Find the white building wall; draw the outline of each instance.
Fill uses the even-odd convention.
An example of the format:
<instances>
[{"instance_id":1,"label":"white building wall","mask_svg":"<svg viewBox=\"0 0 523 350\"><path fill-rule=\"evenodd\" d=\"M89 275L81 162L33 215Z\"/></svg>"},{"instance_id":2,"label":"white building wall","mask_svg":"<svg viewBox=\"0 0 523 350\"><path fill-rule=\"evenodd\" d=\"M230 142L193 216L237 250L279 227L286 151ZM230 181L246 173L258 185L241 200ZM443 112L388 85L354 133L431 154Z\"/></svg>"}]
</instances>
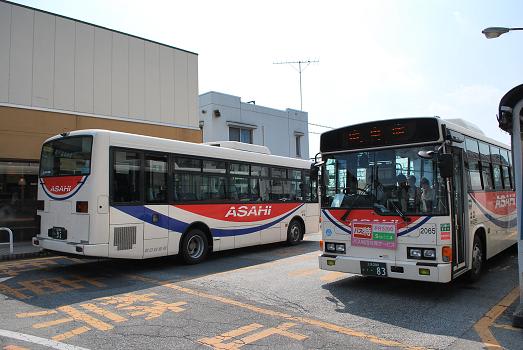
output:
<instances>
[{"instance_id":1,"label":"white building wall","mask_svg":"<svg viewBox=\"0 0 523 350\"><path fill-rule=\"evenodd\" d=\"M60 16L10 3L0 2L0 104L4 105L39 108L111 118L126 119L192 128L198 128L198 63L196 54Z\"/></svg>"},{"instance_id":2,"label":"white building wall","mask_svg":"<svg viewBox=\"0 0 523 350\"><path fill-rule=\"evenodd\" d=\"M253 143L266 146L271 150L272 154L290 157L297 157L295 135L301 135L301 158L309 159L308 144L308 113L291 109L279 110L242 102L240 97L216 92L209 92L199 96L200 116L200 123L203 123L203 138L205 142L229 140L229 126L239 126L253 129ZM220 116L216 117L214 113L215 109L219 111Z\"/></svg>"}]
</instances>

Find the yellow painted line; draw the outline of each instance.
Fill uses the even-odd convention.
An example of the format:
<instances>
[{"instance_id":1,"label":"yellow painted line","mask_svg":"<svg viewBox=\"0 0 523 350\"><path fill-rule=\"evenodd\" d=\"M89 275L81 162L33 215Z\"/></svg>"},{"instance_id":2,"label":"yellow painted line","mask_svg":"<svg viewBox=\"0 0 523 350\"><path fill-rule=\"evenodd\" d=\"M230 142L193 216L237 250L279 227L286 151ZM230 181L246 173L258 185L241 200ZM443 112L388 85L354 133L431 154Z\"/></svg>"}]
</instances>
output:
<instances>
[{"instance_id":1,"label":"yellow painted line","mask_svg":"<svg viewBox=\"0 0 523 350\"><path fill-rule=\"evenodd\" d=\"M13 345L8 345L2 348L5 350L29 350L29 349L24 347Z\"/></svg>"},{"instance_id":2,"label":"yellow painted line","mask_svg":"<svg viewBox=\"0 0 523 350\"><path fill-rule=\"evenodd\" d=\"M82 326L82 327L77 328L67 332L52 337L53 340L58 341L62 341L76 336L85 333L90 330L92 330L90 328L86 326Z\"/></svg>"},{"instance_id":3,"label":"yellow painted line","mask_svg":"<svg viewBox=\"0 0 523 350\"><path fill-rule=\"evenodd\" d=\"M104 317L117 323L123 322L127 320L127 319L121 316L101 308L93 304L88 303L86 304L81 304L81 307L96 314Z\"/></svg>"},{"instance_id":4,"label":"yellow painted line","mask_svg":"<svg viewBox=\"0 0 523 350\"><path fill-rule=\"evenodd\" d=\"M52 327L53 326L74 321L74 319L70 318L63 318L55 320L46 322L35 324L32 327L36 329Z\"/></svg>"},{"instance_id":5,"label":"yellow painted line","mask_svg":"<svg viewBox=\"0 0 523 350\"><path fill-rule=\"evenodd\" d=\"M302 341L309 337L299 334L290 332L287 330L297 324L291 322L287 322L277 327L272 327L261 331L261 332L245 337L238 341L241 344L250 344L262 339L276 334L287 337L297 340Z\"/></svg>"},{"instance_id":6,"label":"yellow painted line","mask_svg":"<svg viewBox=\"0 0 523 350\"><path fill-rule=\"evenodd\" d=\"M54 293L60 293L68 290L62 286L58 283L52 280L34 280L32 281L22 281L17 283L22 286L23 286L25 290L31 291L33 293L37 295L41 295L46 294L49 292Z\"/></svg>"},{"instance_id":7,"label":"yellow painted line","mask_svg":"<svg viewBox=\"0 0 523 350\"><path fill-rule=\"evenodd\" d=\"M67 278L61 277L54 277L53 280L57 281L61 284L73 289L81 289L85 288L84 286L80 284L81 280L75 280Z\"/></svg>"},{"instance_id":8,"label":"yellow painted line","mask_svg":"<svg viewBox=\"0 0 523 350\"><path fill-rule=\"evenodd\" d=\"M63 306L56 309L67 314L75 320L77 321L81 321L97 329L102 331L106 331L114 328L113 326L97 319L89 315L75 309L69 306ZM52 338L55 340L57 339Z\"/></svg>"},{"instance_id":9,"label":"yellow painted line","mask_svg":"<svg viewBox=\"0 0 523 350\"><path fill-rule=\"evenodd\" d=\"M320 271L318 267L313 267L315 268L309 268L301 269L289 272L288 275L291 276L295 277L300 276L306 276L314 274L320 272Z\"/></svg>"},{"instance_id":10,"label":"yellow painted line","mask_svg":"<svg viewBox=\"0 0 523 350\"><path fill-rule=\"evenodd\" d=\"M180 306L188 304L185 302L179 302L170 304L159 301L154 301L153 304L155 306L130 306L123 308L126 310L137 310L130 313L131 316L136 316L149 315L144 319L149 320L162 316L167 310L177 313L181 312L186 310L180 307Z\"/></svg>"},{"instance_id":11,"label":"yellow painted line","mask_svg":"<svg viewBox=\"0 0 523 350\"><path fill-rule=\"evenodd\" d=\"M54 260L65 258L67 258L68 257L58 256L54 256L52 257L45 257L33 259L26 259L18 260L15 262L6 262L0 263L0 269L2 269L6 266L12 267L23 264L28 263L37 263L41 261Z\"/></svg>"},{"instance_id":12,"label":"yellow painted line","mask_svg":"<svg viewBox=\"0 0 523 350\"><path fill-rule=\"evenodd\" d=\"M0 293L10 295L18 299L29 299L32 297L22 293L19 289L13 288L12 288L4 284L0 284Z\"/></svg>"},{"instance_id":13,"label":"yellow painted line","mask_svg":"<svg viewBox=\"0 0 523 350\"><path fill-rule=\"evenodd\" d=\"M224 333L218 337L222 338L222 341L224 341L250 332L263 327L262 325L255 323L249 325L241 327L237 329Z\"/></svg>"},{"instance_id":14,"label":"yellow painted line","mask_svg":"<svg viewBox=\"0 0 523 350\"><path fill-rule=\"evenodd\" d=\"M332 282L342 277L346 277L348 275L347 273L337 272L330 272L320 278L321 281L326 282Z\"/></svg>"},{"instance_id":15,"label":"yellow painted line","mask_svg":"<svg viewBox=\"0 0 523 350\"><path fill-rule=\"evenodd\" d=\"M523 330L520 328L513 327L512 325L504 324L493 324L492 326L494 327L503 329L508 330L514 331L521 332L523 333Z\"/></svg>"},{"instance_id":16,"label":"yellow painted line","mask_svg":"<svg viewBox=\"0 0 523 350\"><path fill-rule=\"evenodd\" d=\"M54 310L44 310L46 311L41 311L24 313L20 313L16 314L16 317L21 318L36 317L41 316L45 316L55 314L58 312Z\"/></svg>"},{"instance_id":17,"label":"yellow painted line","mask_svg":"<svg viewBox=\"0 0 523 350\"><path fill-rule=\"evenodd\" d=\"M230 344L224 344L224 342L238 336L251 332L255 330L263 327L261 324L253 323L228 332L222 334L212 338L202 338L197 341L202 344L211 346L217 349L226 349L230 348Z\"/></svg>"},{"instance_id":18,"label":"yellow painted line","mask_svg":"<svg viewBox=\"0 0 523 350\"><path fill-rule=\"evenodd\" d=\"M232 299L211 294L180 286L173 283L165 282L137 275L130 275L128 277L145 282L158 285L185 293L191 295L216 301L245 309L261 314L277 318L281 318L286 320L315 326L350 336L360 338L379 345L415 350L421 350L426 348L420 347L415 347L392 340L385 339L331 323L304 317L294 316L284 313L248 304Z\"/></svg>"},{"instance_id":19,"label":"yellow painted line","mask_svg":"<svg viewBox=\"0 0 523 350\"><path fill-rule=\"evenodd\" d=\"M72 276L74 277L78 280L92 285L96 287L102 288L106 287L106 284L103 283L98 281L97 279L89 278L83 276L77 275Z\"/></svg>"},{"instance_id":20,"label":"yellow painted line","mask_svg":"<svg viewBox=\"0 0 523 350\"><path fill-rule=\"evenodd\" d=\"M504 311L513 303L518 299L519 295L519 287L516 287L509 293L497 304L491 309L474 325L474 329L480 337L482 341L487 349L501 349L501 346L492 333L489 328Z\"/></svg>"}]
</instances>

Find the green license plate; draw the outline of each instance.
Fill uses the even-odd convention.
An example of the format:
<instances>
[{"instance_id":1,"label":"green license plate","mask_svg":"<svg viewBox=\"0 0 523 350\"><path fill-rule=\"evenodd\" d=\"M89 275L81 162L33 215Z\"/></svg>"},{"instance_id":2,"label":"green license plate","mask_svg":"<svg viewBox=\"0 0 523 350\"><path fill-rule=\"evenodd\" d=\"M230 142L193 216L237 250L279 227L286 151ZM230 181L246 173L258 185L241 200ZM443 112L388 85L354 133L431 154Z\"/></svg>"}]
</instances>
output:
<instances>
[{"instance_id":1,"label":"green license plate","mask_svg":"<svg viewBox=\"0 0 523 350\"><path fill-rule=\"evenodd\" d=\"M360 265L361 269L361 274L365 276L387 277L387 267L385 263L360 261Z\"/></svg>"}]
</instances>

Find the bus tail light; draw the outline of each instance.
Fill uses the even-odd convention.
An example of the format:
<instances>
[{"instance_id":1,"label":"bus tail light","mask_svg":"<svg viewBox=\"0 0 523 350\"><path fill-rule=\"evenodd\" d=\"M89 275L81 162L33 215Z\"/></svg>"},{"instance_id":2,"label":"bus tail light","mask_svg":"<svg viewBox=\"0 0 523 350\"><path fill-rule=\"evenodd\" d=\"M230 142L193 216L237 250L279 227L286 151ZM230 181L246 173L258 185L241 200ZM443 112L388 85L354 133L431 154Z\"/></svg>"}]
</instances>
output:
<instances>
[{"instance_id":1,"label":"bus tail light","mask_svg":"<svg viewBox=\"0 0 523 350\"><path fill-rule=\"evenodd\" d=\"M445 246L443 247L442 248L442 258L444 262L452 262L452 248L449 246Z\"/></svg>"},{"instance_id":2,"label":"bus tail light","mask_svg":"<svg viewBox=\"0 0 523 350\"><path fill-rule=\"evenodd\" d=\"M88 213L88 202L86 201L77 201L76 204L76 212L79 213Z\"/></svg>"},{"instance_id":3,"label":"bus tail light","mask_svg":"<svg viewBox=\"0 0 523 350\"><path fill-rule=\"evenodd\" d=\"M319 241L320 249L322 251L323 251L323 247L324 241L322 240Z\"/></svg>"},{"instance_id":4,"label":"bus tail light","mask_svg":"<svg viewBox=\"0 0 523 350\"><path fill-rule=\"evenodd\" d=\"M44 211L45 207L45 203L44 200L37 200L37 210L42 211Z\"/></svg>"}]
</instances>

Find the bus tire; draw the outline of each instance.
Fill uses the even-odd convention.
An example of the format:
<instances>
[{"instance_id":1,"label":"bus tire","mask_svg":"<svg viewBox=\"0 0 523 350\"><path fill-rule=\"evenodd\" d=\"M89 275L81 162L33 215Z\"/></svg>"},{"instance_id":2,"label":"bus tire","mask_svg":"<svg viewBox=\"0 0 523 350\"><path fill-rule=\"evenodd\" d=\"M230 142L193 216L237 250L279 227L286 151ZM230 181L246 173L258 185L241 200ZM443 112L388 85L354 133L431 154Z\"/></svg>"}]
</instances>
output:
<instances>
[{"instance_id":1,"label":"bus tire","mask_svg":"<svg viewBox=\"0 0 523 350\"><path fill-rule=\"evenodd\" d=\"M182 239L180 250L180 254L183 261L187 264L195 264L199 263L204 260L207 256L209 248L209 244L206 236L204 232L199 229L191 229Z\"/></svg>"},{"instance_id":2,"label":"bus tire","mask_svg":"<svg viewBox=\"0 0 523 350\"><path fill-rule=\"evenodd\" d=\"M471 269L468 274L468 280L471 282L475 282L479 280L483 271L485 264L485 255L483 241L481 237L477 233L474 238L472 250L472 258Z\"/></svg>"},{"instance_id":3,"label":"bus tire","mask_svg":"<svg viewBox=\"0 0 523 350\"><path fill-rule=\"evenodd\" d=\"M298 244L301 240L304 232L302 224L298 221L298 220L294 219L290 222L288 229L287 236L287 244L290 245L294 245Z\"/></svg>"}]
</instances>

